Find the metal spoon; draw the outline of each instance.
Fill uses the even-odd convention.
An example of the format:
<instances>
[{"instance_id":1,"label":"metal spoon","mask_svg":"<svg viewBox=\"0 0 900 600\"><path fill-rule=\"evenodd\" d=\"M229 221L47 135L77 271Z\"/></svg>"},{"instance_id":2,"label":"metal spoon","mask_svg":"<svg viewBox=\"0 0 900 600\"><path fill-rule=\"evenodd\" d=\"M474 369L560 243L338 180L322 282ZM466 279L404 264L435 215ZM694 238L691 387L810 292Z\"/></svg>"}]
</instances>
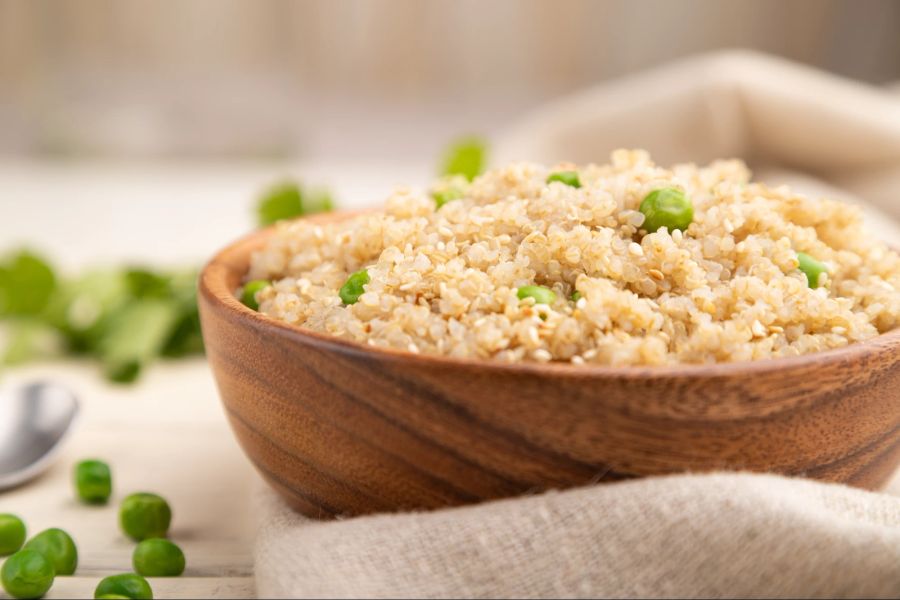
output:
<instances>
[{"instance_id":1,"label":"metal spoon","mask_svg":"<svg viewBox=\"0 0 900 600\"><path fill-rule=\"evenodd\" d=\"M35 477L48 468L57 455L67 434L71 429L79 410L78 400L70 390L57 384L46 382L36 382L0 395L0 490L7 489L21 484Z\"/></svg>"}]
</instances>

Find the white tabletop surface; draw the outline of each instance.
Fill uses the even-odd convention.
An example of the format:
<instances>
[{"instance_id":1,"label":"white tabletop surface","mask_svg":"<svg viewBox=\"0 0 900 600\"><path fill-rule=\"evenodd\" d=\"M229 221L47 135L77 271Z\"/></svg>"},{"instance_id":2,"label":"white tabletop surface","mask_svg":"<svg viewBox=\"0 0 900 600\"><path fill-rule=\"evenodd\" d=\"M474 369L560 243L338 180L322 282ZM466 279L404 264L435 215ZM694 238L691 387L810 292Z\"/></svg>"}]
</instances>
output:
<instances>
[{"instance_id":1,"label":"white tabletop surface","mask_svg":"<svg viewBox=\"0 0 900 600\"><path fill-rule=\"evenodd\" d=\"M54 525L70 531L79 547L80 563L76 576L58 578L48 598L92 598L96 583L105 575L130 571L133 545L120 533L117 523L118 501L132 491L152 491L165 496L172 505L174 515L171 536L185 551L188 567L182 578L150 580L157 598L240 598L254 595L252 568L253 521L249 493L256 477L233 438L218 403L215 385L203 358L155 364L134 386L109 385L90 361L41 364L0 371L0 391L37 379L48 378L71 387L82 402L81 417L58 462L42 478L15 490L0 494L0 513L13 512L24 518L31 533ZM300 176L309 183L330 185L342 206L353 207L377 202L402 181L423 182L428 176L428 166L385 164L292 166L257 164L200 164L188 166L109 164L56 165L0 162L0 252L23 245L38 249L66 270L75 271L87 265L137 263L198 266L218 248L253 228L252 207L259 189L283 176ZM72 464L85 457L99 457L111 463L114 475L115 498L107 507L85 507L74 501L71 479Z\"/></svg>"}]
</instances>

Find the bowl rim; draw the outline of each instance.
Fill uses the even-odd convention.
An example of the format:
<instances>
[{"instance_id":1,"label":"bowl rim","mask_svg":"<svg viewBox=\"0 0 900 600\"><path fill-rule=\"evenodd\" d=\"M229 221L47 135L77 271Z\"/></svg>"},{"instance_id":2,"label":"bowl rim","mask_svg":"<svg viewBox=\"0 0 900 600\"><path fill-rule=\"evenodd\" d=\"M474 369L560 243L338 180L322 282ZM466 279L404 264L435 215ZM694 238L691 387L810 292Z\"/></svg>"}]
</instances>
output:
<instances>
[{"instance_id":1,"label":"bowl rim","mask_svg":"<svg viewBox=\"0 0 900 600\"><path fill-rule=\"evenodd\" d=\"M718 363L688 363L669 365L632 365L620 366L587 364L522 362L508 363L487 359L461 358L423 353L415 353L390 347L370 346L300 327L253 310L243 305L226 283L229 273L235 270L234 263L248 261L250 253L258 249L278 229L276 224L245 235L219 250L202 269L198 282L199 293L203 299L237 319L248 319L256 327L310 344L324 346L328 350L395 363L415 363L423 367L450 367L462 370L470 369L493 370L507 374L538 375L568 378L648 380L680 378L716 378L763 373L851 362L892 352L896 353L895 361L900 362L900 327L866 340L838 348L796 356ZM298 218L312 223L349 219L372 211L368 209L359 211L337 211Z\"/></svg>"}]
</instances>

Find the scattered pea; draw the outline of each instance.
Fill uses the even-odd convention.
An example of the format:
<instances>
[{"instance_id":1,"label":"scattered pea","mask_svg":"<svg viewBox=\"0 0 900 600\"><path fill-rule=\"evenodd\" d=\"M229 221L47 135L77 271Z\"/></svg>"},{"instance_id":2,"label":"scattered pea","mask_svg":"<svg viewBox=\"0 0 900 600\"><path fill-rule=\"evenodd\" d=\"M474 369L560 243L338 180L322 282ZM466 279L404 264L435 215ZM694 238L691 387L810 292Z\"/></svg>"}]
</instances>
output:
<instances>
[{"instance_id":1,"label":"scattered pea","mask_svg":"<svg viewBox=\"0 0 900 600\"><path fill-rule=\"evenodd\" d=\"M14 598L21 599L38 599L45 595L53 585L55 574L52 562L39 552L32 550L21 550L8 558L0 570L0 582L7 593Z\"/></svg>"},{"instance_id":2,"label":"scattered pea","mask_svg":"<svg viewBox=\"0 0 900 600\"><path fill-rule=\"evenodd\" d=\"M556 298L556 294L551 290L545 286L533 285L518 287L517 294L518 299L533 298L536 304L552 304Z\"/></svg>"},{"instance_id":3,"label":"scattered pea","mask_svg":"<svg viewBox=\"0 0 900 600\"><path fill-rule=\"evenodd\" d=\"M166 539L152 538L140 542L134 550L132 559L134 570L142 576L151 577L172 577L181 575L184 571L186 563L184 553L177 545Z\"/></svg>"},{"instance_id":4,"label":"scattered pea","mask_svg":"<svg viewBox=\"0 0 900 600\"><path fill-rule=\"evenodd\" d=\"M574 302L578 302L583 296L580 291L575 290L571 295L571 300Z\"/></svg>"},{"instance_id":5,"label":"scattered pea","mask_svg":"<svg viewBox=\"0 0 900 600\"><path fill-rule=\"evenodd\" d=\"M453 187L442 190L434 191L432 195L436 205L436 209L440 209L445 204L451 201L460 199L464 197L463 191L458 188Z\"/></svg>"},{"instance_id":6,"label":"scattered pea","mask_svg":"<svg viewBox=\"0 0 900 600\"><path fill-rule=\"evenodd\" d=\"M809 287L814 289L819 286L819 279L821 274L828 271L825 265L806 253L798 252L797 256L799 263L799 268L806 276Z\"/></svg>"},{"instance_id":7,"label":"scattered pea","mask_svg":"<svg viewBox=\"0 0 900 600\"><path fill-rule=\"evenodd\" d=\"M369 273L364 269L350 275L346 282L341 288L339 292L340 297L345 305L350 305L355 304L364 292L364 285L370 282Z\"/></svg>"},{"instance_id":8,"label":"scattered pea","mask_svg":"<svg viewBox=\"0 0 900 600\"><path fill-rule=\"evenodd\" d=\"M0 556L6 556L14 553L20 550L26 538L26 528L22 520L16 516L11 514L0 514Z\"/></svg>"},{"instance_id":9,"label":"scattered pea","mask_svg":"<svg viewBox=\"0 0 900 600\"><path fill-rule=\"evenodd\" d=\"M36 535L25 544L24 549L39 552L52 563L56 576L74 575L78 562L78 554L76 545L70 535L59 528L52 528L43 531Z\"/></svg>"},{"instance_id":10,"label":"scattered pea","mask_svg":"<svg viewBox=\"0 0 900 600\"><path fill-rule=\"evenodd\" d=\"M126 535L136 541L140 541L150 538L162 538L166 537L171 521L172 512L169 505L163 498L155 494L147 493L137 493L129 496L124 499L120 508L120 526Z\"/></svg>"},{"instance_id":11,"label":"scattered pea","mask_svg":"<svg viewBox=\"0 0 900 600\"><path fill-rule=\"evenodd\" d=\"M132 573L124 573L106 577L100 581L95 590L94 599L107 598L127 598L137 600L152 600L153 596L152 588L143 576Z\"/></svg>"},{"instance_id":12,"label":"scattered pea","mask_svg":"<svg viewBox=\"0 0 900 600\"><path fill-rule=\"evenodd\" d=\"M550 183L556 181L575 188L580 188L582 185L578 173L575 171L559 171L550 174L546 179L546 183Z\"/></svg>"},{"instance_id":13,"label":"scattered pea","mask_svg":"<svg viewBox=\"0 0 900 600\"><path fill-rule=\"evenodd\" d=\"M109 594L103 594L95 597L98 599L103 600L130 600L130 597L124 595L111 593Z\"/></svg>"},{"instance_id":14,"label":"scattered pea","mask_svg":"<svg viewBox=\"0 0 900 600\"><path fill-rule=\"evenodd\" d=\"M665 226L670 232L676 229L684 231L689 226L693 219L693 209L692 202L682 190L675 188L662 188L650 192L641 203L639 209L646 217L642 226L645 230L652 233Z\"/></svg>"},{"instance_id":15,"label":"scattered pea","mask_svg":"<svg viewBox=\"0 0 900 600\"><path fill-rule=\"evenodd\" d=\"M112 492L112 480L110 467L104 462L97 460L85 460L76 464L74 477L77 496L84 502L90 504L103 504L107 502Z\"/></svg>"},{"instance_id":16,"label":"scattered pea","mask_svg":"<svg viewBox=\"0 0 900 600\"><path fill-rule=\"evenodd\" d=\"M271 283L265 280L254 280L244 284L241 294L241 301L244 305L253 310L258 311L259 305L256 299L256 294L263 289L270 287Z\"/></svg>"}]
</instances>

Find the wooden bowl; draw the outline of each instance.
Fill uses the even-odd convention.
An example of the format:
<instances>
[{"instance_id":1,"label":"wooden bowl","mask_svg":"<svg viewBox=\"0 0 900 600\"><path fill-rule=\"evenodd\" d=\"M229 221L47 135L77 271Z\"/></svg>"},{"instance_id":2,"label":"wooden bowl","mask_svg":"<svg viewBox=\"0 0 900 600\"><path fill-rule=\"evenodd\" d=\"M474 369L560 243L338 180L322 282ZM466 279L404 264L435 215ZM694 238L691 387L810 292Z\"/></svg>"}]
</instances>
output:
<instances>
[{"instance_id":1,"label":"wooden bowl","mask_svg":"<svg viewBox=\"0 0 900 600\"><path fill-rule=\"evenodd\" d=\"M549 364L506 364L428 356L367 347L292 326L247 309L233 296L248 268L250 256L272 232L264 229L226 248L207 265L200 279L200 310L208 357L230 422L246 454L269 483L301 513L320 518L377 512L445 507L532 492L649 475L723 469L783 473L871 488L884 485L900 459L900 329L843 349L790 358L728 364L622 368ZM313 217L318 222L347 218L346 212Z\"/></svg>"}]
</instances>

